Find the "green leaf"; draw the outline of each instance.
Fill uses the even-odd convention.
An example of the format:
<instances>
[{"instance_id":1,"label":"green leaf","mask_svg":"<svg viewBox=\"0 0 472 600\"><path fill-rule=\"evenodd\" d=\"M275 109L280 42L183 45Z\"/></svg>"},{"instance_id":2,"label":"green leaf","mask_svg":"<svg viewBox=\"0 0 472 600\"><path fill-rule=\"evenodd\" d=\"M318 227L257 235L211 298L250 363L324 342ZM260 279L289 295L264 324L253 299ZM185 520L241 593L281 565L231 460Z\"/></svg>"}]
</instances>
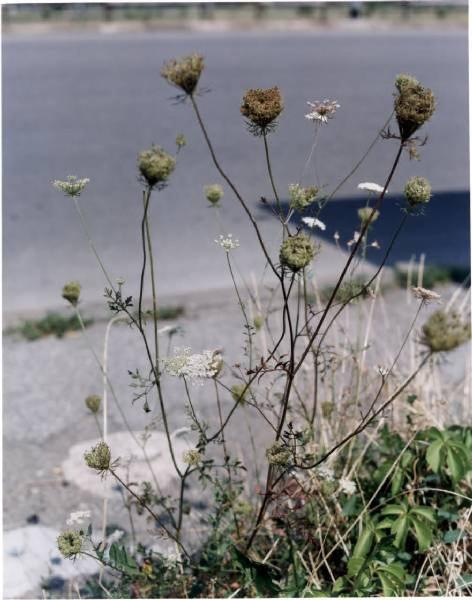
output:
<instances>
[{"instance_id":1,"label":"green leaf","mask_svg":"<svg viewBox=\"0 0 472 600\"><path fill-rule=\"evenodd\" d=\"M441 456L444 443L441 439L439 439L430 444L427 450L426 455L426 460L433 472L437 473L439 470L441 462Z\"/></svg>"},{"instance_id":2,"label":"green leaf","mask_svg":"<svg viewBox=\"0 0 472 600\"><path fill-rule=\"evenodd\" d=\"M430 526L425 523L415 516L411 515L410 520L413 525L415 532L415 536L418 542L418 546L420 551L424 551L428 549L431 544L433 536L433 533Z\"/></svg>"},{"instance_id":3,"label":"green leaf","mask_svg":"<svg viewBox=\"0 0 472 600\"><path fill-rule=\"evenodd\" d=\"M412 508L410 512L415 514L429 521L434 524L436 524L436 518L434 512L431 508L427 507L421 507L423 506L419 507L416 507Z\"/></svg>"},{"instance_id":4,"label":"green leaf","mask_svg":"<svg viewBox=\"0 0 472 600\"><path fill-rule=\"evenodd\" d=\"M374 534L370 528L366 526L362 532L359 536L355 546L353 552L352 556L357 558L361 557L362 558L366 556L370 550L372 543Z\"/></svg>"},{"instance_id":5,"label":"green leaf","mask_svg":"<svg viewBox=\"0 0 472 600\"><path fill-rule=\"evenodd\" d=\"M406 539L408 531L409 525L409 518L405 515L393 523L392 528L392 533L395 533L394 546L400 549L403 549Z\"/></svg>"},{"instance_id":6,"label":"green leaf","mask_svg":"<svg viewBox=\"0 0 472 600\"><path fill-rule=\"evenodd\" d=\"M404 473L402 469L398 468L397 468L392 478L391 487L391 491L392 495L396 495L402 488L403 483L404 479Z\"/></svg>"},{"instance_id":7,"label":"green leaf","mask_svg":"<svg viewBox=\"0 0 472 600\"><path fill-rule=\"evenodd\" d=\"M347 501L344 503L342 511L343 515L348 517L351 516L355 515L357 511L357 496L354 495L349 497Z\"/></svg>"},{"instance_id":8,"label":"green leaf","mask_svg":"<svg viewBox=\"0 0 472 600\"><path fill-rule=\"evenodd\" d=\"M404 506L399 504L394 504L396 505L388 505L383 508L381 512L382 515L397 515L401 514L405 512L405 510Z\"/></svg>"},{"instance_id":9,"label":"green leaf","mask_svg":"<svg viewBox=\"0 0 472 600\"><path fill-rule=\"evenodd\" d=\"M451 477L455 482L459 481L463 477L465 473L465 466L459 452L455 451L452 447L447 447L447 462Z\"/></svg>"},{"instance_id":10,"label":"green leaf","mask_svg":"<svg viewBox=\"0 0 472 600\"><path fill-rule=\"evenodd\" d=\"M333 593L337 593L342 592L345 588L347 583L347 579L343 576L344 577L340 577L334 582L332 590Z\"/></svg>"},{"instance_id":11,"label":"green leaf","mask_svg":"<svg viewBox=\"0 0 472 600\"><path fill-rule=\"evenodd\" d=\"M466 537L466 535L464 531L460 529L456 529L454 530L450 530L444 533L443 537L443 541L447 544L453 543L457 541Z\"/></svg>"},{"instance_id":12,"label":"green leaf","mask_svg":"<svg viewBox=\"0 0 472 600\"><path fill-rule=\"evenodd\" d=\"M366 559L362 557L354 557L354 556L349 559L348 564L348 576L351 577L356 577L364 565L366 561Z\"/></svg>"}]
</instances>

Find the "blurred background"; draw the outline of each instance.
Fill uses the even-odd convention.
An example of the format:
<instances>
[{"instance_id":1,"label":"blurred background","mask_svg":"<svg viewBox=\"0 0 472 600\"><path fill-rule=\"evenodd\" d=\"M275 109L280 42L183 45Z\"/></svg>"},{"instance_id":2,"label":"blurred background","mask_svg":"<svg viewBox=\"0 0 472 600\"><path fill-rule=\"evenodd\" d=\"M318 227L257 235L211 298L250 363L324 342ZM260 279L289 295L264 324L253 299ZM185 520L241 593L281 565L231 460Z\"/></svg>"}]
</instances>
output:
<instances>
[{"instance_id":1,"label":"blurred background","mask_svg":"<svg viewBox=\"0 0 472 600\"><path fill-rule=\"evenodd\" d=\"M312 173L316 183L331 191L363 154L391 111L395 74L409 72L435 91L438 110L424 132L429 137L419 162L404 159L390 189L390 202L383 208L392 216L379 221L374 234L385 244L389 238L392 220L399 211L395 198L410 175L422 175L431 179L435 197L422 219L411 219L389 264L425 253L427 263L468 270L469 259L469 173L467 52L467 6L465 0L443 2L342 2L146 4L52 4L3 6L3 113L4 309L7 319L21 311L40 311L61 305L59 291L64 281L75 279L82 281L85 299L100 298L103 288L102 274L96 269L71 204L51 187L51 181L71 174L92 179L81 201L100 252L111 273L135 286L140 249L137 233L141 209L141 197L135 169L137 153L154 143L174 152L176 134L183 133L188 139L169 187L159 197L154 226L162 294L168 295L229 287L224 261L215 266L214 236L220 233L212 211L207 208L202 186L219 180L189 106L173 104L173 89L158 75L164 60L196 51L206 56L200 107L225 168L241 188L271 236L275 222L260 206L259 197L271 195L261 144L246 131L238 109L245 89L278 85L285 97L285 109L271 143L277 185L286 197L288 183L297 181L313 142L314 128L304 117L308 101L333 98L341 104L335 119L320 130ZM360 197L357 182L384 180L394 151L394 142L381 140L325 213L328 227L323 235L330 244L337 229L343 243L351 239ZM226 190L222 213L224 228L241 239L240 268L263 266L255 239L230 191ZM192 257L192 268L185 267L185 257Z\"/></svg>"},{"instance_id":2,"label":"blurred background","mask_svg":"<svg viewBox=\"0 0 472 600\"><path fill-rule=\"evenodd\" d=\"M414 175L429 177L434 195L423 216L409 219L387 264L393 269L412 260L424 260L435 281L465 281L470 269L469 150L467 1L430 2L152 3L9 4L2 7L3 147L3 308L4 336L4 512L7 597L22 597L48 578L49 589L61 590L71 574L57 555L55 539L70 511L91 507L97 520L101 516L101 501L70 483L63 463L72 445L97 435L96 426L82 403L86 395L101 392L101 375L81 335L55 338L76 327L60 294L65 281L81 281L83 310L95 348L102 348L105 325L104 277L96 265L72 203L52 187L52 181L74 175L91 181L79 200L99 252L112 277L124 277L126 291L136 297L141 259L139 232L142 210L142 189L137 177L136 154L154 143L175 154L177 134L187 137L168 187L153 197L151 216L162 317L185 327L185 342L199 350L227 343L230 353L239 351L240 322L223 251L213 242L220 233L232 233L241 243L233 255L237 271L253 282L260 281L264 263L255 236L231 191L225 185L219 221L204 196L204 185L220 182L189 104L175 102L175 91L159 76L163 61L194 52L204 54L206 65L200 84L199 106L224 169L235 182L258 219L273 257L278 255L281 228L259 198L272 198L261 140L249 134L239 111L245 89L278 85L286 102L278 127L269 139L276 183L286 203L289 183L298 181L314 142L315 126L305 118L309 101L332 99L341 104L333 120L320 127L317 144L302 183L319 185L329 193L363 156L392 111L395 75L409 72L435 92L437 112L419 134L428 138L419 162L403 157L371 236L381 247L369 250L368 260L377 265L401 217L402 190L407 178ZM315 275L321 285L330 285L342 269L347 244L358 225L357 210L367 199L356 185L366 181L383 184L393 161L397 142L380 139L354 176L348 180L322 214L327 230L317 230L324 247L316 262ZM130 402L128 368L135 368L143 349L130 328L118 326L111 348L112 377L130 423L138 430L149 423L149 417ZM118 431L122 423L112 410L110 430ZM173 422L183 418L177 401L171 408ZM212 413L203 394L202 407Z\"/></svg>"}]
</instances>

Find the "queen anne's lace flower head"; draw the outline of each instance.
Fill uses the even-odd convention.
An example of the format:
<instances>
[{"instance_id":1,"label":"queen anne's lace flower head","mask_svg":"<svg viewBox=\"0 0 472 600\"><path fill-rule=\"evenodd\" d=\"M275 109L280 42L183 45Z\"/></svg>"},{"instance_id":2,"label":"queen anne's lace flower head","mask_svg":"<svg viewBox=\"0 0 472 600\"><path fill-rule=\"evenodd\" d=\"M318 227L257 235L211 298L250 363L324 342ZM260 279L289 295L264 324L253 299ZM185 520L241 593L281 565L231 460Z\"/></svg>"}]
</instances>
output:
<instances>
[{"instance_id":1,"label":"queen anne's lace flower head","mask_svg":"<svg viewBox=\"0 0 472 600\"><path fill-rule=\"evenodd\" d=\"M325 101L306 102L312 109L312 111L305 115L305 118L312 121L318 121L322 123L327 123L329 119L333 118L337 110L340 106L336 101L332 101L328 99L323 100Z\"/></svg>"},{"instance_id":2,"label":"queen anne's lace flower head","mask_svg":"<svg viewBox=\"0 0 472 600\"><path fill-rule=\"evenodd\" d=\"M79 179L78 177L69 175L65 181L60 180L56 180L53 182L53 186L60 191L62 191L66 196L71 197L78 197L86 187L90 180L89 178Z\"/></svg>"},{"instance_id":3,"label":"queen anne's lace flower head","mask_svg":"<svg viewBox=\"0 0 472 600\"><path fill-rule=\"evenodd\" d=\"M234 249L238 248L240 246L239 239L233 238L232 234L228 234L227 236L219 235L218 239L214 240L217 244L227 252L229 252Z\"/></svg>"},{"instance_id":4,"label":"queen anne's lace flower head","mask_svg":"<svg viewBox=\"0 0 472 600\"><path fill-rule=\"evenodd\" d=\"M316 218L310 217L302 217L302 222L306 224L310 229L317 228L321 229L322 231L326 230L326 225L320 220Z\"/></svg>"},{"instance_id":5,"label":"queen anne's lace flower head","mask_svg":"<svg viewBox=\"0 0 472 600\"><path fill-rule=\"evenodd\" d=\"M356 486L355 482L349 479L345 478L341 478L339 481L339 489L343 492L348 495L352 495L356 493Z\"/></svg>"},{"instance_id":6,"label":"queen anne's lace flower head","mask_svg":"<svg viewBox=\"0 0 472 600\"><path fill-rule=\"evenodd\" d=\"M200 380L216 377L221 369L221 353L214 351L206 350L199 354L192 354L191 348L187 347L185 348L176 348L173 357L162 359L162 366L165 373L175 377L184 377L192 381L197 382Z\"/></svg>"},{"instance_id":7,"label":"queen anne's lace flower head","mask_svg":"<svg viewBox=\"0 0 472 600\"><path fill-rule=\"evenodd\" d=\"M382 193L384 189L384 187L378 184L371 182L363 182L359 184L358 185L358 189L363 190L374 193ZM389 192L385 189L385 193Z\"/></svg>"}]
</instances>

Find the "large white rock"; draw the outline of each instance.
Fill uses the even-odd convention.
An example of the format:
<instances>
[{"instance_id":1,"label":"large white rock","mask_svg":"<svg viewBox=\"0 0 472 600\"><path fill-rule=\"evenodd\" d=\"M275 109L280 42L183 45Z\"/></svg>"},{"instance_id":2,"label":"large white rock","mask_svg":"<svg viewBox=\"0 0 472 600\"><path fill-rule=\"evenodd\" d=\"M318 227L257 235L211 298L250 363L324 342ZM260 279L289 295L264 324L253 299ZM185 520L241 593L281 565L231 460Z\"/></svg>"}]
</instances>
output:
<instances>
[{"instance_id":1,"label":"large white rock","mask_svg":"<svg viewBox=\"0 0 472 600\"><path fill-rule=\"evenodd\" d=\"M60 532L50 528L38 525L29 525L24 527L15 529L5 532L3 540L4 554L3 587L3 597L7 599L13 599L22 597L29 592L37 592L42 579L55 576L60 577L66 580L82 575L90 575L99 571L99 564L91 558L80 558L74 561L63 558L57 548L56 539Z\"/></svg>"},{"instance_id":2,"label":"large white rock","mask_svg":"<svg viewBox=\"0 0 472 600\"><path fill-rule=\"evenodd\" d=\"M161 491L176 477L165 434L158 432L152 432L145 445L146 458L141 444L143 432L137 431L133 432L137 442L127 430L107 435L107 443L111 449L112 461L119 458L119 465L115 470L118 476L125 482L133 482L154 481L151 468ZM118 483L110 474L104 480L95 472L86 466L84 459L84 453L100 442L102 438L96 438L76 444L69 449L68 457L62 464L63 473L66 480L89 492L98 496L105 497L111 483ZM182 460L183 454L193 446L184 437L188 429L173 432L173 444L176 461L182 470L185 466Z\"/></svg>"}]
</instances>

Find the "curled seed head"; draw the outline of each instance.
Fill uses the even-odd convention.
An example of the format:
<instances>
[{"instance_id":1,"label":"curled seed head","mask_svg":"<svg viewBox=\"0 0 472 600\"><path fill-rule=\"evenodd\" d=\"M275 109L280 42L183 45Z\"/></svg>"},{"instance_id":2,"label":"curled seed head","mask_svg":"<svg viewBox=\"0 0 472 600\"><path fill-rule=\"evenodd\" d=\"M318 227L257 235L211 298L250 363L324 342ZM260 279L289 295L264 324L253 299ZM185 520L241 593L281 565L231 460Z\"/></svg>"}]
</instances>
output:
<instances>
[{"instance_id":1,"label":"curled seed head","mask_svg":"<svg viewBox=\"0 0 472 600\"><path fill-rule=\"evenodd\" d=\"M367 207L363 207L358 210L358 215L362 225L363 225L368 222L368 221L371 217L370 223L371 224L378 219L380 212L374 209L375 208Z\"/></svg>"},{"instance_id":2,"label":"curled seed head","mask_svg":"<svg viewBox=\"0 0 472 600\"><path fill-rule=\"evenodd\" d=\"M89 451L84 453L84 458L86 463L89 468L102 472L109 470L111 459L111 454L109 446L104 442L100 442Z\"/></svg>"},{"instance_id":3,"label":"curled seed head","mask_svg":"<svg viewBox=\"0 0 472 600\"><path fill-rule=\"evenodd\" d=\"M423 177L411 177L407 182L404 189L405 196L410 206L414 206L420 204L428 203L431 197L431 186L428 180Z\"/></svg>"},{"instance_id":4,"label":"curled seed head","mask_svg":"<svg viewBox=\"0 0 472 600\"><path fill-rule=\"evenodd\" d=\"M93 413L95 414L99 412L100 407L101 403L101 399L100 396L96 395L91 395L87 397L86 396L85 403L86 407Z\"/></svg>"},{"instance_id":5,"label":"curled seed head","mask_svg":"<svg viewBox=\"0 0 472 600\"><path fill-rule=\"evenodd\" d=\"M423 87L417 80L410 76L397 76L396 85L398 92L396 95L394 106L401 137L403 141L407 140L426 122L430 119L435 110L435 98L431 89Z\"/></svg>"},{"instance_id":6,"label":"curled seed head","mask_svg":"<svg viewBox=\"0 0 472 600\"><path fill-rule=\"evenodd\" d=\"M307 208L314 202L319 191L318 188L314 187L303 188L298 184L289 184L290 206L291 208L300 212L304 211Z\"/></svg>"},{"instance_id":7,"label":"curled seed head","mask_svg":"<svg viewBox=\"0 0 472 600\"><path fill-rule=\"evenodd\" d=\"M154 145L148 150L142 151L138 156L138 168L141 175L146 182L151 188L157 185L163 185L175 169L176 161L174 157L159 147Z\"/></svg>"},{"instance_id":8,"label":"curled seed head","mask_svg":"<svg viewBox=\"0 0 472 600\"><path fill-rule=\"evenodd\" d=\"M243 116L248 119L251 132L258 135L268 130L271 126L275 126L275 121L284 108L282 96L277 86L272 88L262 89L250 89L245 93L240 110Z\"/></svg>"},{"instance_id":9,"label":"curled seed head","mask_svg":"<svg viewBox=\"0 0 472 600\"><path fill-rule=\"evenodd\" d=\"M223 196L224 195L223 188L218 184L213 184L207 185L204 189L207 200L213 205L216 205Z\"/></svg>"},{"instance_id":10,"label":"curled seed head","mask_svg":"<svg viewBox=\"0 0 472 600\"><path fill-rule=\"evenodd\" d=\"M195 53L178 59L173 59L165 63L161 70L162 77L175 86L183 90L186 94L191 95L195 90L204 67L204 58L199 54Z\"/></svg>"},{"instance_id":11,"label":"curled seed head","mask_svg":"<svg viewBox=\"0 0 472 600\"><path fill-rule=\"evenodd\" d=\"M280 466L287 466L292 458L292 454L289 448L281 442L277 441L271 446L266 450L266 456L269 464Z\"/></svg>"},{"instance_id":12,"label":"curled seed head","mask_svg":"<svg viewBox=\"0 0 472 600\"><path fill-rule=\"evenodd\" d=\"M80 296L81 286L79 282L72 281L65 284L62 290L62 297L68 301L74 306L77 306L78 301Z\"/></svg>"},{"instance_id":13,"label":"curled seed head","mask_svg":"<svg viewBox=\"0 0 472 600\"><path fill-rule=\"evenodd\" d=\"M314 243L301 232L296 235L288 238L282 243L279 255L280 263L292 271L296 272L305 267L311 262L319 248L315 247Z\"/></svg>"},{"instance_id":14,"label":"curled seed head","mask_svg":"<svg viewBox=\"0 0 472 600\"><path fill-rule=\"evenodd\" d=\"M60 534L57 538L57 545L58 549L65 558L73 558L81 552L83 544L83 534L76 530L66 530Z\"/></svg>"}]
</instances>

